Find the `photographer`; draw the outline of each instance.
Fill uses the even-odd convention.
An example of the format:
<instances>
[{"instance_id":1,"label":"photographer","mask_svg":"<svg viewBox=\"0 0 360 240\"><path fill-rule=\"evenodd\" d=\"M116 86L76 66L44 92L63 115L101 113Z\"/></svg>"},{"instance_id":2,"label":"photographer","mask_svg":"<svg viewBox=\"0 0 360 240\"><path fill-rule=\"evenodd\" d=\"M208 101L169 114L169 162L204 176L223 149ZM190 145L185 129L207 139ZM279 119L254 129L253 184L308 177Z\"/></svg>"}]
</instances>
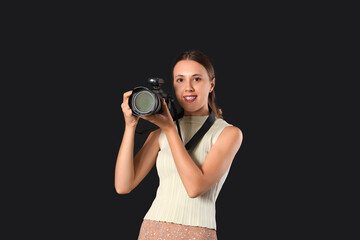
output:
<instances>
[{"instance_id":1,"label":"photographer","mask_svg":"<svg viewBox=\"0 0 360 240\"><path fill-rule=\"evenodd\" d=\"M162 109L160 113L138 116L134 115L128 101L133 91L124 92L122 106L125 122L125 129L118 155L115 168L115 188L118 194L129 194L144 178L156 163L160 182L155 199L145 216L139 232L139 239L154 236L163 239L189 239L216 239L215 201L229 172L231 164L242 143L242 133L240 129L226 122L222 117L221 110L216 107L215 100L215 76L213 67L208 58L201 52L196 50L182 52L176 60L173 69L173 85L177 100L183 110L183 116L179 119L178 128L175 123L164 98L161 98ZM140 117L158 126L157 130L151 132L140 150L133 157L135 130ZM189 150L183 145L188 143L207 123L209 127L198 143Z\"/></svg>"}]
</instances>

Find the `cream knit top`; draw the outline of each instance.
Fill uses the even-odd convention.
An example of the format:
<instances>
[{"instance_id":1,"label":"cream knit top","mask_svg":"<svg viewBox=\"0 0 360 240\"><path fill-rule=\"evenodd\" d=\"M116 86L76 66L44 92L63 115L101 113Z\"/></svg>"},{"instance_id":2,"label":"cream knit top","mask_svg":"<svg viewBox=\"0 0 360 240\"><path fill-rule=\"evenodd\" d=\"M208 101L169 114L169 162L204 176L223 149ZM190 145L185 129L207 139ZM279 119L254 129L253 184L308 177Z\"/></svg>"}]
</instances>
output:
<instances>
[{"instance_id":1,"label":"cream knit top","mask_svg":"<svg viewBox=\"0 0 360 240\"><path fill-rule=\"evenodd\" d=\"M159 184L155 198L144 219L169 222L186 225L205 227L212 229L216 229L215 209L215 202L228 174L230 167L218 182L208 191L202 195L195 198L190 198L187 193L178 173L165 133L162 131L159 136L159 140L160 150L157 157L156 164L157 171L159 178ZM214 123L204 136L193 149L189 151L189 154L197 165L201 166L204 162L208 152L224 128L232 125L220 118L216 118ZM208 116L183 116L179 121L179 123L184 144L186 144L202 125Z\"/></svg>"}]
</instances>

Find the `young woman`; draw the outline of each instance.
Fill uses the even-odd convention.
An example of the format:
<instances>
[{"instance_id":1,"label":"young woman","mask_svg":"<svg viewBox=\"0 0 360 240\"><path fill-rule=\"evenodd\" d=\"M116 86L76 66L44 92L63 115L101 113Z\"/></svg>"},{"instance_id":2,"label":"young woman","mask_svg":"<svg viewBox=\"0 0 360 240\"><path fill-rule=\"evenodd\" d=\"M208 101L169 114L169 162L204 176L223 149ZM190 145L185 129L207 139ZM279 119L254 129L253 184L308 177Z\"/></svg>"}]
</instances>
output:
<instances>
[{"instance_id":1,"label":"young woman","mask_svg":"<svg viewBox=\"0 0 360 240\"><path fill-rule=\"evenodd\" d=\"M173 69L173 85L177 99L185 115L179 119L179 123L182 139L180 137L174 122L164 99L162 99L163 113L144 116L142 118L155 124L160 128L150 133L144 144L134 157L133 156L135 130L139 117L133 115L127 101L132 91L125 92L123 98L122 109L125 121L125 129L115 168L115 187L118 194L129 194L143 179L156 163L157 170L160 181L156 196L142 223L139 234L138 239L216 239L215 201L228 174L232 162L242 142L242 133L239 128L228 123L223 119L221 110L216 107L215 100L215 76L213 67L207 56L197 50L182 52L176 60ZM184 146L201 127L211 113L215 114L215 120L209 129L196 146L188 151Z\"/></svg>"}]
</instances>

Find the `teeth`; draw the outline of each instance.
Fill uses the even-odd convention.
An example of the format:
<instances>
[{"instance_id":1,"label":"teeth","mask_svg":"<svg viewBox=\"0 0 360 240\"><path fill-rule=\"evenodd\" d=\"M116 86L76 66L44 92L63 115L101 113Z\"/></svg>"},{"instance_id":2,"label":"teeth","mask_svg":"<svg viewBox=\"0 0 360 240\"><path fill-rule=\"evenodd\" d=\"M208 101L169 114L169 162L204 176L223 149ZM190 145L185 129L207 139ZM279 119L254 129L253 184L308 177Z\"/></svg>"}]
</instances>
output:
<instances>
[{"instance_id":1,"label":"teeth","mask_svg":"<svg viewBox=\"0 0 360 240\"><path fill-rule=\"evenodd\" d=\"M186 100L192 100L196 98L197 97L185 97Z\"/></svg>"}]
</instances>

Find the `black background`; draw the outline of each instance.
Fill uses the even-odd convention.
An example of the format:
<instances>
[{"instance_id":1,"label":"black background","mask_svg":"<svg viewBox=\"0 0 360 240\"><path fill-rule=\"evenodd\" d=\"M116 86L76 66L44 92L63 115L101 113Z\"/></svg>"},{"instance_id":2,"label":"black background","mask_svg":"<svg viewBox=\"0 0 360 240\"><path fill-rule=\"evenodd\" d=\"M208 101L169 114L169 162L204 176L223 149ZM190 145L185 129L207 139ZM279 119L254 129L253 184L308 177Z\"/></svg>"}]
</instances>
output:
<instances>
[{"instance_id":1,"label":"black background","mask_svg":"<svg viewBox=\"0 0 360 240\"><path fill-rule=\"evenodd\" d=\"M171 66L174 59L182 50L195 49L203 51L211 60L215 68L217 105L224 111L224 119L242 130L244 137L242 145L233 162L230 172L216 203L217 234L219 239L258 239L264 236L287 239L307 235L319 225L321 203L316 197L322 190L317 188L321 183L310 182L321 167L312 160L321 156L318 141L326 126L315 114L326 112L326 106L318 91L326 87L317 71L323 67L319 63L326 53L327 45L320 36L325 29L322 21L312 22L307 21L315 12L309 11L307 17L289 6L288 11L268 11L270 6L257 6L251 9L232 6L220 7L208 5L209 8L169 5L166 11L157 9L151 4L140 6L45 6L46 11L27 12L25 5L7 20L17 28L9 28L8 40L11 44L8 62L17 64L11 77L16 91L11 100L16 107L11 109L12 114L20 114L11 122L19 135L12 134L8 141L16 143L10 159L16 168L13 182L17 186L11 188L10 212L8 220L13 234L22 233L46 239L61 238L136 239L143 217L154 199L158 181L155 167L130 195L117 195L114 186L114 167L124 128L124 123L120 105L124 92L143 85L148 77L163 77L166 81L165 90L171 91ZM137 134L135 150L139 149L146 137ZM146 122L140 122L139 126L146 126ZM22 14L29 17L20 18Z\"/></svg>"}]
</instances>

